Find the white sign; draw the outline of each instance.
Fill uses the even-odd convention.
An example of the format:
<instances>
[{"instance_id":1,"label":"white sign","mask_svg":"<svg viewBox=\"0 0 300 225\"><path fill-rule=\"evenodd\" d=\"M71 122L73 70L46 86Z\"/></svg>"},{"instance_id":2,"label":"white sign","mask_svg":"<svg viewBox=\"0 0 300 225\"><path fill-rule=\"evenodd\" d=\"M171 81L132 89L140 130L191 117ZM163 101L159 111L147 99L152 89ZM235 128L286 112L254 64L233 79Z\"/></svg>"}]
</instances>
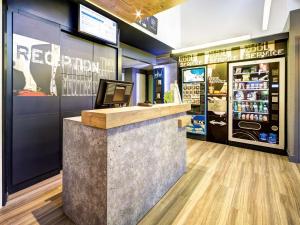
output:
<instances>
[{"instance_id":1,"label":"white sign","mask_svg":"<svg viewBox=\"0 0 300 225\"><path fill-rule=\"evenodd\" d=\"M79 31L99 38L114 44L117 44L117 23L109 19L90 9L82 5L80 5L79 20Z\"/></svg>"}]
</instances>

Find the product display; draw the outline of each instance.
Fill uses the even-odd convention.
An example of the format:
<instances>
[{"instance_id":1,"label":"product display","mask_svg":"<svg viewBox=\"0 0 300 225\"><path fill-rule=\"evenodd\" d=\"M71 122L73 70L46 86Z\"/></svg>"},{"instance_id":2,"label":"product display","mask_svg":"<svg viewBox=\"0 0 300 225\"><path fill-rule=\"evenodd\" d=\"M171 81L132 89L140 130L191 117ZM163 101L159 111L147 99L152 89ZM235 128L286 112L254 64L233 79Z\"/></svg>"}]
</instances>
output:
<instances>
[{"instance_id":1,"label":"product display","mask_svg":"<svg viewBox=\"0 0 300 225\"><path fill-rule=\"evenodd\" d=\"M285 74L284 65L284 58L279 58L277 59L273 59L253 61L237 63L233 63L229 65L229 78L230 100L229 108L230 112L229 117L229 140L256 145L261 145L267 147L280 148L284 149L284 110L282 110L284 107L284 78Z\"/></svg>"},{"instance_id":2,"label":"product display","mask_svg":"<svg viewBox=\"0 0 300 225\"><path fill-rule=\"evenodd\" d=\"M184 103L199 104L200 104L200 83L186 83L184 84L183 85L183 99Z\"/></svg>"},{"instance_id":3,"label":"product display","mask_svg":"<svg viewBox=\"0 0 300 225\"><path fill-rule=\"evenodd\" d=\"M188 127L187 125L187 130L188 134L192 134L197 136L197 138L202 139L206 134L206 71L205 67L200 67L196 68L187 68L182 70L183 81L182 86L182 91L183 103L189 103L192 105L192 109L189 113L192 117L192 122Z\"/></svg>"}]
</instances>

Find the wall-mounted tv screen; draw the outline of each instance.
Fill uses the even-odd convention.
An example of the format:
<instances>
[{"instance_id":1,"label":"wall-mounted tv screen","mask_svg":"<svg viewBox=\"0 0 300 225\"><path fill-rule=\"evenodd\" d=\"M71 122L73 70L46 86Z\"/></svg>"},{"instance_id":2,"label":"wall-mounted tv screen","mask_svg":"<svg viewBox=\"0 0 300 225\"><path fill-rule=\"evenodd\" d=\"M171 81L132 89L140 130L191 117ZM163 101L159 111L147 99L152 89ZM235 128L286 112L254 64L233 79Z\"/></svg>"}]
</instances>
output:
<instances>
[{"instance_id":1,"label":"wall-mounted tv screen","mask_svg":"<svg viewBox=\"0 0 300 225\"><path fill-rule=\"evenodd\" d=\"M104 41L113 44L117 45L117 30L118 32L117 24L116 22L106 17L105 17L98 13L80 4L79 7L79 32L81 32L99 38Z\"/></svg>"},{"instance_id":2,"label":"wall-mounted tv screen","mask_svg":"<svg viewBox=\"0 0 300 225\"><path fill-rule=\"evenodd\" d=\"M188 69L183 71L183 78L184 82L201 82L205 81L205 68L195 68L191 69Z\"/></svg>"}]
</instances>

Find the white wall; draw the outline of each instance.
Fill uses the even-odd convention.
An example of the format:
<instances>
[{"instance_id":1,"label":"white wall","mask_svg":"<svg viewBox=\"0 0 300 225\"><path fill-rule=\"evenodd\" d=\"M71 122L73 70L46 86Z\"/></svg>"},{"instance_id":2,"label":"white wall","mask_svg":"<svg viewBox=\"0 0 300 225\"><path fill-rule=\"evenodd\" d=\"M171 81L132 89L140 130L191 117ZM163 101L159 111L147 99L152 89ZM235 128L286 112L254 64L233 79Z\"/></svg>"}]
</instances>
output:
<instances>
[{"instance_id":1,"label":"white wall","mask_svg":"<svg viewBox=\"0 0 300 225\"><path fill-rule=\"evenodd\" d=\"M177 6L159 13L154 16L157 17L158 21L158 31L157 35L154 34L146 30L142 27L141 26L134 23L131 25L133 26L140 30L168 45L174 48L179 48L181 45L181 30L182 32L181 26L182 28L181 21L181 6Z\"/></svg>"},{"instance_id":2,"label":"white wall","mask_svg":"<svg viewBox=\"0 0 300 225\"><path fill-rule=\"evenodd\" d=\"M146 98L146 75L144 74L137 73L136 76L136 104L145 102Z\"/></svg>"},{"instance_id":3,"label":"white wall","mask_svg":"<svg viewBox=\"0 0 300 225\"><path fill-rule=\"evenodd\" d=\"M181 5L182 27L182 47L186 47L230 38L250 34L253 38L282 32L286 23L288 12L287 0L273 0L272 3L269 23L269 27L267 31L262 31L262 24L264 4L264 0L244 0L240 1L234 0L215 0L211 1L203 0L189 0Z\"/></svg>"},{"instance_id":4,"label":"white wall","mask_svg":"<svg viewBox=\"0 0 300 225\"><path fill-rule=\"evenodd\" d=\"M288 10L290 11L295 10L300 8L300 1L298 0L287 0L288 4Z\"/></svg>"}]
</instances>

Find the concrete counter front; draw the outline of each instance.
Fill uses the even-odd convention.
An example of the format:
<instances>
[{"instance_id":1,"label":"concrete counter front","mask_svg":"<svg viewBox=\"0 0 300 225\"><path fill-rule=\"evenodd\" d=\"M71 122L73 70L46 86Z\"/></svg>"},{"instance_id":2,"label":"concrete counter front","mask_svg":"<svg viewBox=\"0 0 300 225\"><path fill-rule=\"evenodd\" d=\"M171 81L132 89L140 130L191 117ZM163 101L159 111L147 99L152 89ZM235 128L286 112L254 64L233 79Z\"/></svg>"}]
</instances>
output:
<instances>
[{"instance_id":1,"label":"concrete counter front","mask_svg":"<svg viewBox=\"0 0 300 225\"><path fill-rule=\"evenodd\" d=\"M98 225L102 224L115 225L136 224L162 197L176 182L184 174L186 167L186 135L184 127L178 125L178 120L183 117L190 108L188 104L164 104L151 107L132 107L83 111L81 117L68 118L64 120L63 137L63 205L65 213L78 225Z\"/></svg>"}]
</instances>

